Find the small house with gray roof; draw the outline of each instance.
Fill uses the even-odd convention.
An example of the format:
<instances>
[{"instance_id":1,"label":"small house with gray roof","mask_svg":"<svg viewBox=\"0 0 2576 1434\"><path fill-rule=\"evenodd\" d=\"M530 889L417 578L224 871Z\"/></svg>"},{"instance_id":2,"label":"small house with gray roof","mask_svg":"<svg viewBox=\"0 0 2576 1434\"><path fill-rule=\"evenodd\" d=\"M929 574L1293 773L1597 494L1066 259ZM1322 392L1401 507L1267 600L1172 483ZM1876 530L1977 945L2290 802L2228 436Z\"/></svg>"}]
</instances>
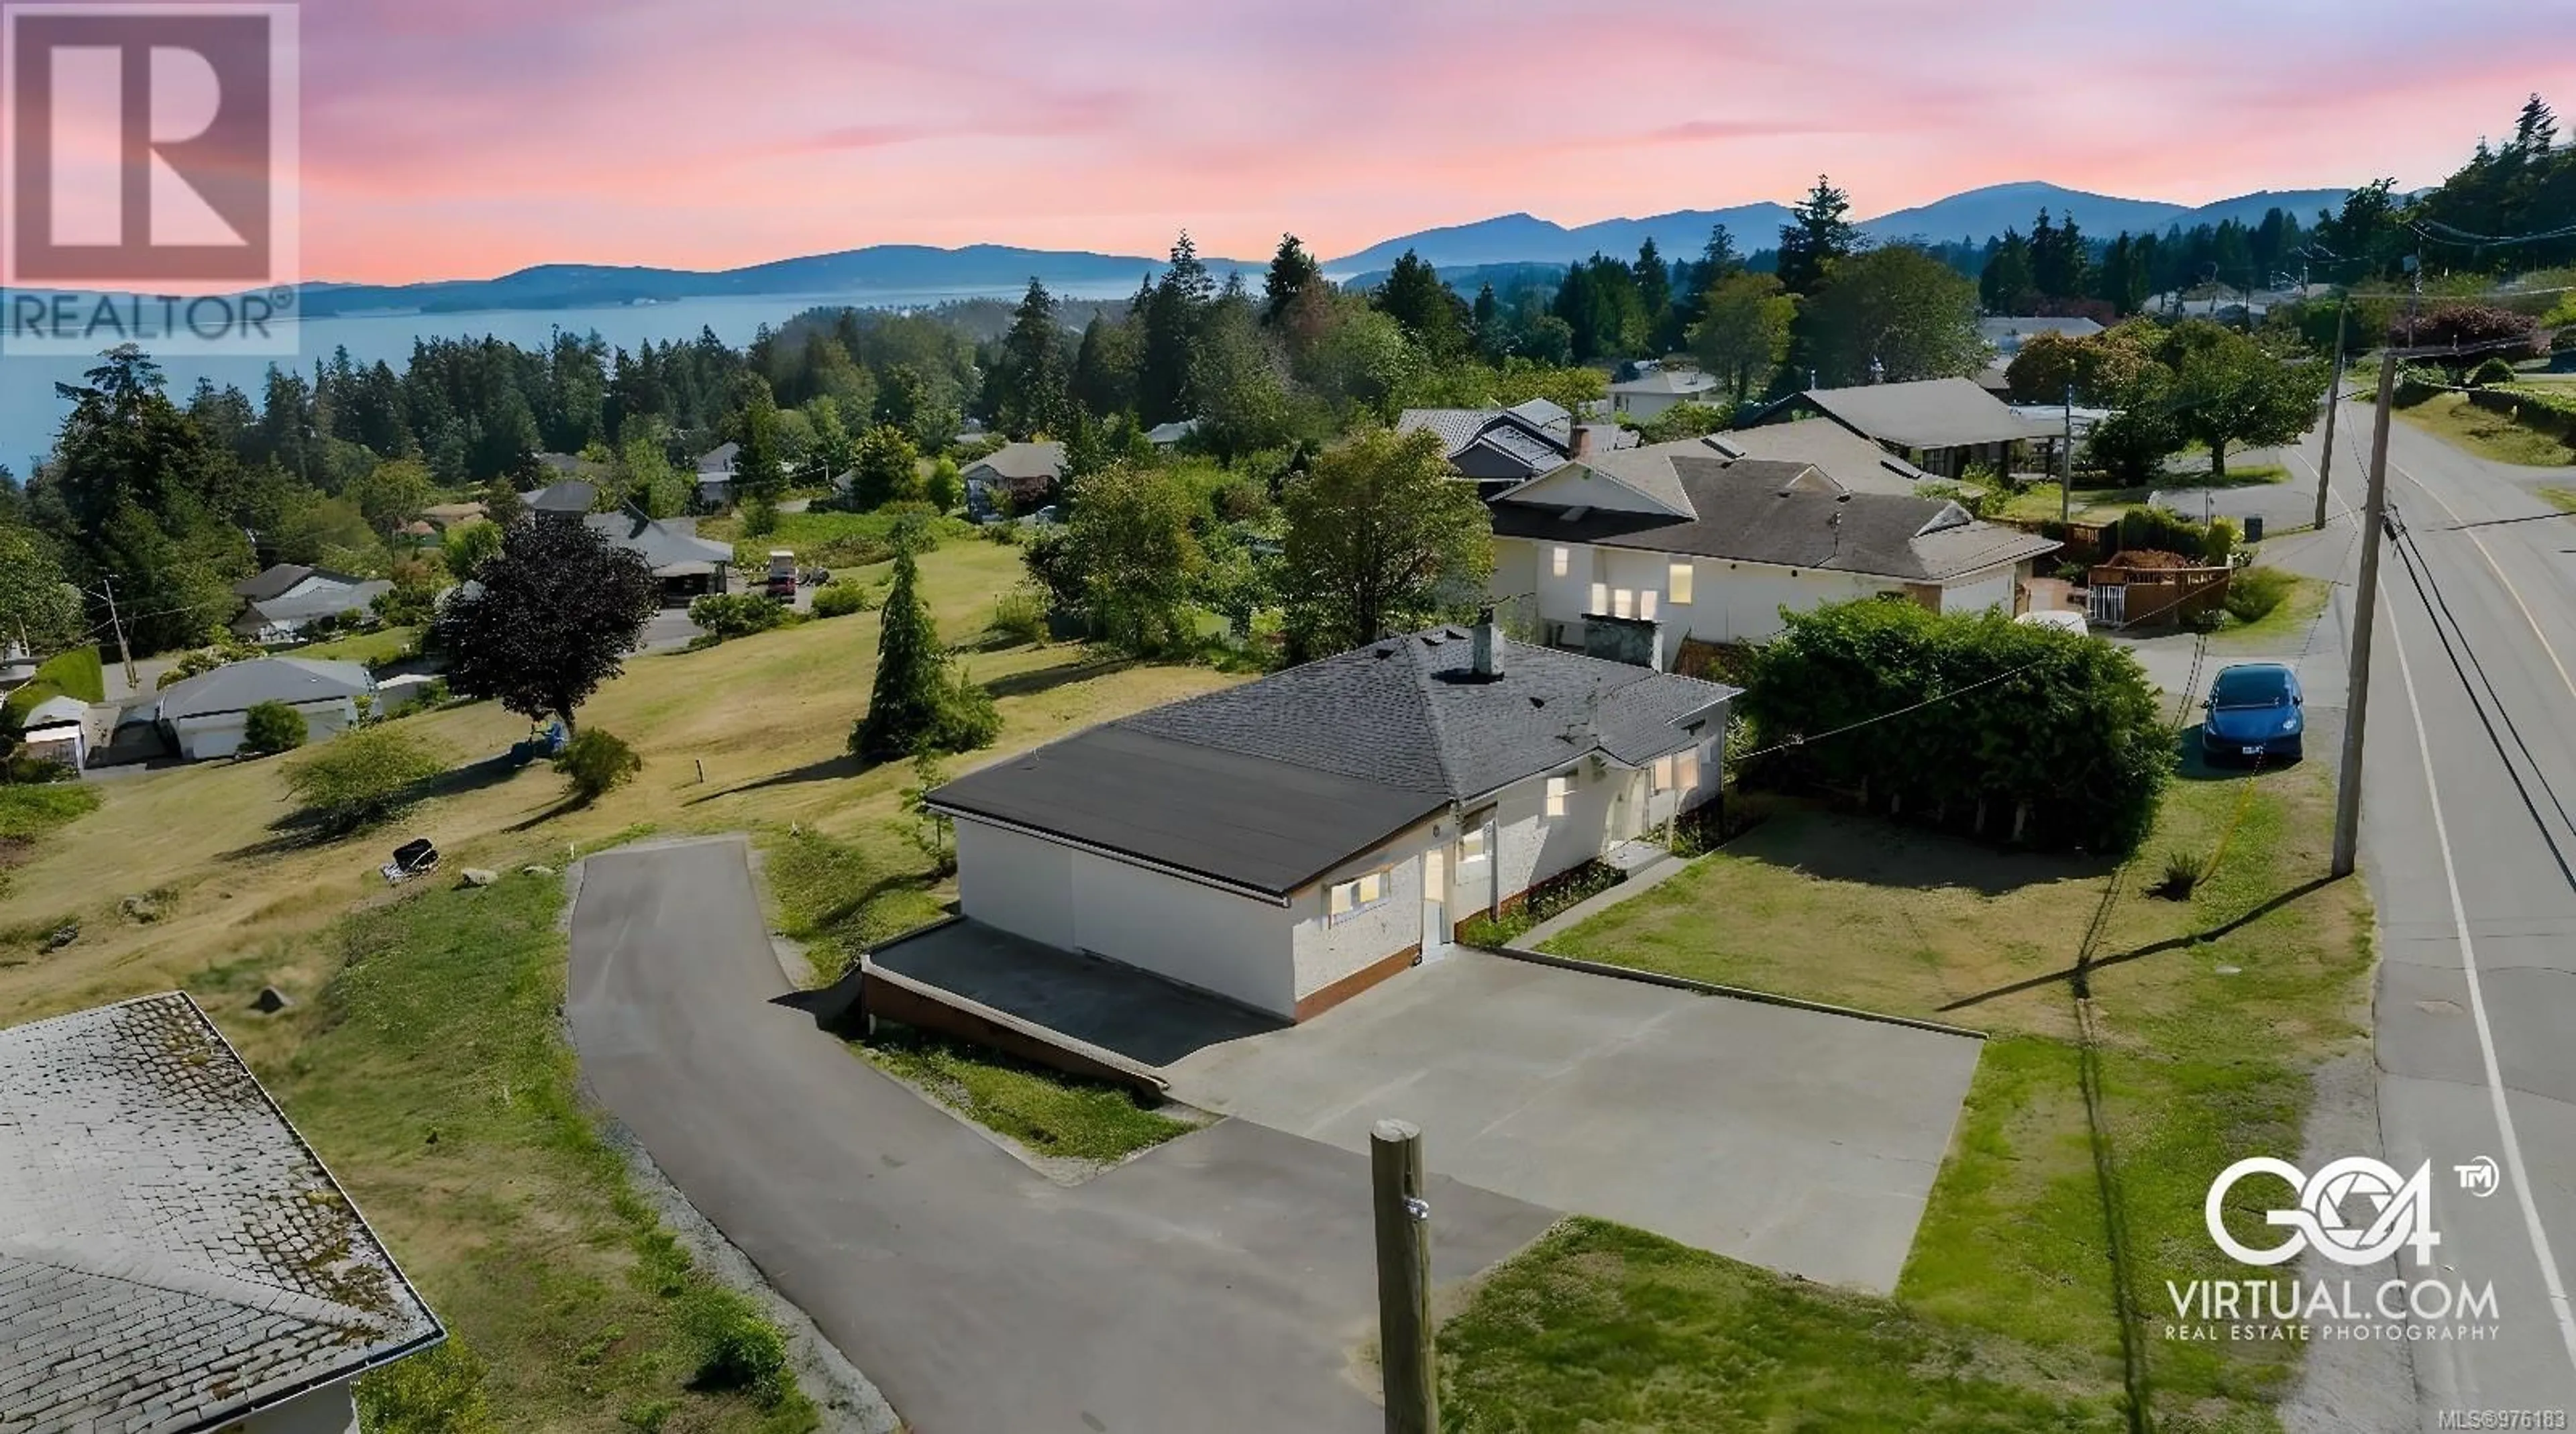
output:
<instances>
[{"instance_id":1,"label":"small house with gray roof","mask_svg":"<svg viewBox=\"0 0 2576 1434\"><path fill-rule=\"evenodd\" d=\"M446 1332L328 1171L192 999L175 991L0 1030L0 1294L0 1429L12 1434L338 1434L358 1428L350 1386L360 1375L441 1342Z\"/></svg>"},{"instance_id":2,"label":"small house with gray roof","mask_svg":"<svg viewBox=\"0 0 2576 1434\"><path fill-rule=\"evenodd\" d=\"M249 709L272 701L290 708L304 718L309 740L320 740L358 724L361 700L373 706L377 687L368 669L359 663L279 657L226 664L159 690L154 703L153 722L166 742L188 761L235 756L245 739Z\"/></svg>"},{"instance_id":3,"label":"small house with gray roof","mask_svg":"<svg viewBox=\"0 0 2576 1434\"><path fill-rule=\"evenodd\" d=\"M1042 504L1064 478L1068 462L1067 448L1061 442L1013 442L968 465L961 474L969 517L976 522L1024 514Z\"/></svg>"},{"instance_id":4,"label":"small house with gray roof","mask_svg":"<svg viewBox=\"0 0 2576 1434\"><path fill-rule=\"evenodd\" d=\"M1752 417L1745 427L1817 418L1829 419L1931 474L1945 478L1962 478L1970 464L1980 464L1999 473L2013 470L2016 445L2029 444L2044 450L2039 464L2050 464L2061 435L2058 427L2026 420L1971 378L1946 378L1829 389L1812 389L1788 396Z\"/></svg>"},{"instance_id":5,"label":"small house with gray roof","mask_svg":"<svg viewBox=\"0 0 2576 1434\"><path fill-rule=\"evenodd\" d=\"M1546 642L1661 668L1685 642L1740 643L1768 639L1785 626L1781 614L1865 596L1890 595L1942 612L2019 609L2034 562L2061 545L2027 532L1975 519L1956 503L1937 497L1855 489L1807 461L1734 456L1715 438L1654 445L1574 463L1504 494L1490 506L1496 556L1493 587L1496 602L1516 602Z\"/></svg>"},{"instance_id":6,"label":"small house with gray roof","mask_svg":"<svg viewBox=\"0 0 2576 1434\"><path fill-rule=\"evenodd\" d=\"M954 821L963 918L1049 949L1101 956L1283 1019L1304 1020L1448 947L1463 922L1515 906L1535 887L1649 832L1716 795L1732 687L1512 641L1491 621L1393 637L1237 687L1153 709L999 761L931 791L927 806Z\"/></svg>"},{"instance_id":7,"label":"small house with gray roof","mask_svg":"<svg viewBox=\"0 0 2576 1434\"><path fill-rule=\"evenodd\" d=\"M652 519L632 508L586 515L582 521L615 546L637 553L647 564L658 583L665 606L684 606L698 596L726 593L734 551L731 545L695 536L694 519Z\"/></svg>"},{"instance_id":8,"label":"small house with gray roof","mask_svg":"<svg viewBox=\"0 0 2576 1434\"><path fill-rule=\"evenodd\" d=\"M1489 496L1560 466L1569 458L1635 444L1635 433L1612 424L1578 424L1568 409L1538 397L1508 408L1405 409L1394 426L1398 434L1429 430L1438 436L1446 459L1458 477L1477 483L1483 496Z\"/></svg>"}]
</instances>

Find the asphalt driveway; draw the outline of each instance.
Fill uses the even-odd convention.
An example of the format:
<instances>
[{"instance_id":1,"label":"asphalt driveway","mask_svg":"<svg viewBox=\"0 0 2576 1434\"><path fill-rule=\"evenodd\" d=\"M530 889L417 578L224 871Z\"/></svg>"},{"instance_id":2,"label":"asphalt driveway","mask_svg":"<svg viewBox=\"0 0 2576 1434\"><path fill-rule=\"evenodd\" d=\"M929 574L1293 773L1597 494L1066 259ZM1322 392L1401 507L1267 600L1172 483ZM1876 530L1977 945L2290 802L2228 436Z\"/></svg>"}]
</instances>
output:
<instances>
[{"instance_id":1,"label":"asphalt driveway","mask_svg":"<svg viewBox=\"0 0 2576 1434\"><path fill-rule=\"evenodd\" d=\"M1352 1151L1365 1151L1369 1124L1392 1114L1421 1125L1429 1163L1466 1183L1554 1208L1618 1220L1739 1259L1830 1283L1893 1291L1975 1069L1981 1043L1969 1037L1689 992L1462 950L1412 970L1300 1027L1207 1047L1166 1069L1174 1094L1193 1104Z\"/></svg>"},{"instance_id":2,"label":"asphalt driveway","mask_svg":"<svg viewBox=\"0 0 2576 1434\"><path fill-rule=\"evenodd\" d=\"M770 950L740 840L629 848L585 861L573 918L569 1018L587 1084L696 1206L875 1383L917 1434L1011 1430L1151 1434L1184 1429L1374 1432L1384 1420L1348 1372L1351 1348L1374 1327L1374 1271L1365 1156L1246 1121L1220 1121L1075 1188L1057 1187L861 1061L779 998L790 990ZM1459 1280L1527 1243L1555 1218L1549 1210L1438 1177L1431 1186L1437 1279Z\"/></svg>"}]
</instances>

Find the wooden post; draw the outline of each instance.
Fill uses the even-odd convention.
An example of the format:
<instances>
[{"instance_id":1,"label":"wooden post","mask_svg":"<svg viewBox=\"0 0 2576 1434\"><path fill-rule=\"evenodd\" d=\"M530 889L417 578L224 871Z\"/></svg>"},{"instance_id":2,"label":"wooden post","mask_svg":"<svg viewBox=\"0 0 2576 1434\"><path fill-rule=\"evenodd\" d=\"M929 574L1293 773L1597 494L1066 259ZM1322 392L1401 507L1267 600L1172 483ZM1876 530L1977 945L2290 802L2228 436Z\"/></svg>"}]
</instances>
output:
<instances>
[{"instance_id":1,"label":"wooden post","mask_svg":"<svg viewBox=\"0 0 2576 1434\"><path fill-rule=\"evenodd\" d=\"M1429 1210L1421 1195L1424 1176L1421 1129L1405 1120L1377 1121L1371 1132L1372 1203L1374 1207L1380 1317L1380 1345L1387 1434L1436 1434L1438 1427L1434 1330L1430 1305Z\"/></svg>"}]
</instances>

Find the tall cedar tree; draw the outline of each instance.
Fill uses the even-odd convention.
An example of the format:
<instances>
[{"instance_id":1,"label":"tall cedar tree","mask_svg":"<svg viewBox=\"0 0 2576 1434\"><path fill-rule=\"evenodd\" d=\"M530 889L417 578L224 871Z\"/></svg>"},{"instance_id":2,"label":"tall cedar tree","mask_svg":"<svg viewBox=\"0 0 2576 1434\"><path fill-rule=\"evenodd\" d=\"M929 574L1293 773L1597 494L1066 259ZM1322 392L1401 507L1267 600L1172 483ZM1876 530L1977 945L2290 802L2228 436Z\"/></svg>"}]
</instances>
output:
<instances>
[{"instance_id":1,"label":"tall cedar tree","mask_svg":"<svg viewBox=\"0 0 2576 1434\"><path fill-rule=\"evenodd\" d=\"M1669 352L1675 346L1678 335L1672 301L1671 271L1652 238L1643 241L1632 268L1641 303L1650 329L1650 347L1657 353Z\"/></svg>"},{"instance_id":2,"label":"tall cedar tree","mask_svg":"<svg viewBox=\"0 0 2576 1434\"><path fill-rule=\"evenodd\" d=\"M1148 426L1189 418L1193 406L1189 389L1191 361L1216 286L1187 233L1183 232L1172 247L1169 267L1145 299L1142 348L1138 369L1136 402L1139 416Z\"/></svg>"},{"instance_id":3,"label":"tall cedar tree","mask_svg":"<svg viewBox=\"0 0 2576 1434\"><path fill-rule=\"evenodd\" d=\"M463 696L497 699L504 708L534 721L555 715L572 731L577 707L622 669L622 657L638 649L645 625L660 608L659 585L642 555L611 544L605 536L580 521L541 516L517 522L505 533L500 551L481 565L476 576L480 589L453 595L432 623L433 646L447 655L449 686Z\"/></svg>"},{"instance_id":4,"label":"tall cedar tree","mask_svg":"<svg viewBox=\"0 0 2576 1434\"><path fill-rule=\"evenodd\" d=\"M1410 248L1398 258L1374 299L1375 307L1395 320L1412 340L1435 359L1446 359L1459 351L1465 336L1464 305L1439 277L1435 267Z\"/></svg>"},{"instance_id":5,"label":"tall cedar tree","mask_svg":"<svg viewBox=\"0 0 2576 1434\"><path fill-rule=\"evenodd\" d=\"M786 483L778 431L779 415L768 384L755 376L745 380L744 404L734 436L739 447L735 461L733 489L738 497L774 500Z\"/></svg>"},{"instance_id":6,"label":"tall cedar tree","mask_svg":"<svg viewBox=\"0 0 2576 1434\"><path fill-rule=\"evenodd\" d=\"M1849 220L1849 197L1821 174L1808 196L1792 208L1793 221L1781 227L1775 272L1789 292L1808 297L1820 291L1832 263L1858 251L1862 242L1858 227Z\"/></svg>"},{"instance_id":7,"label":"tall cedar tree","mask_svg":"<svg viewBox=\"0 0 2576 1434\"><path fill-rule=\"evenodd\" d=\"M995 388L994 416L1002 431L1015 440L1028 440L1057 429L1065 399L1065 376L1062 358L1062 332L1056 319L1052 297L1039 279L1033 277L1002 344L1001 359L991 379Z\"/></svg>"},{"instance_id":8,"label":"tall cedar tree","mask_svg":"<svg viewBox=\"0 0 2576 1434\"><path fill-rule=\"evenodd\" d=\"M1483 600L1492 565L1489 515L1472 486L1452 479L1438 436L1426 429L1402 435L1373 429L1319 455L1307 475L1288 484L1281 497L1286 526L1280 585L1287 611L1286 632L1292 661L1341 652L1394 632L1464 615Z\"/></svg>"},{"instance_id":9,"label":"tall cedar tree","mask_svg":"<svg viewBox=\"0 0 2576 1434\"><path fill-rule=\"evenodd\" d=\"M1277 328L1299 297L1309 289L1324 282L1320 266L1294 234L1284 234L1265 277L1262 320L1265 327Z\"/></svg>"},{"instance_id":10,"label":"tall cedar tree","mask_svg":"<svg viewBox=\"0 0 2576 1434\"><path fill-rule=\"evenodd\" d=\"M946 662L933 619L918 591L918 569L911 552L899 550L894 563L892 584L883 609L878 661L868 709L854 728L849 744L852 753L871 764L899 760L929 749L940 732L949 689Z\"/></svg>"}]
</instances>

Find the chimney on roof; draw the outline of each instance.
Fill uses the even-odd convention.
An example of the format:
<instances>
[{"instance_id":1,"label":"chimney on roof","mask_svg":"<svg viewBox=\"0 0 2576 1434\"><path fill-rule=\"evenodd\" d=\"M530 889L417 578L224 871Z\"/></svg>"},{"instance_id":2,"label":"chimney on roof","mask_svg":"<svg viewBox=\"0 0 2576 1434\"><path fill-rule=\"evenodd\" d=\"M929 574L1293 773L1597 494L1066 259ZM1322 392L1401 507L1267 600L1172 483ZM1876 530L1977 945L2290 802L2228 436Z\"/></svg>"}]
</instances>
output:
<instances>
[{"instance_id":1,"label":"chimney on roof","mask_svg":"<svg viewBox=\"0 0 2576 1434\"><path fill-rule=\"evenodd\" d=\"M1504 675L1505 661L1503 649L1504 640L1499 632L1493 609L1490 605L1482 610L1473 637L1473 673L1477 678L1488 681L1498 679Z\"/></svg>"},{"instance_id":2,"label":"chimney on roof","mask_svg":"<svg viewBox=\"0 0 2576 1434\"><path fill-rule=\"evenodd\" d=\"M1573 459L1581 459L1589 455L1593 444L1592 426L1578 423L1572 426L1569 438L1568 458Z\"/></svg>"}]
</instances>

